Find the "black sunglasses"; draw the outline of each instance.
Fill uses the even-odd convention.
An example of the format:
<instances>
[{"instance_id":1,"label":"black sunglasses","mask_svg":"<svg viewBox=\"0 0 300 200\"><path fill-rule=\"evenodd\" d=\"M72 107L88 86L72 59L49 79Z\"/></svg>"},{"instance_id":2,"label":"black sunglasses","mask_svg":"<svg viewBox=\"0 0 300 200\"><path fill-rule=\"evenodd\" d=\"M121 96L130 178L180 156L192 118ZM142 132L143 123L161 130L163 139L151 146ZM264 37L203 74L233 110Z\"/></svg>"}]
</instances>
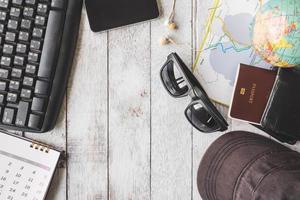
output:
<instances>
[{"instance_id":1,"label":"black sunglasses","mask_svg":"<svg viewBox=\"0 0 300 200\"><path fill-rule=\"evenodd\" d=\"M185 110L185 116L194 127L200 131L205 133L209 133L219 131L223 131L227 130L228 125L226 121L213 104L210 100L208 96L196 78L176 53L173 53L168 56L166 63L163 66L160 72L160 76L163 84L166 89L170 95L176 98L184 97L189 95L192 99L192 101Z\"/></svg>"}]
</instances>

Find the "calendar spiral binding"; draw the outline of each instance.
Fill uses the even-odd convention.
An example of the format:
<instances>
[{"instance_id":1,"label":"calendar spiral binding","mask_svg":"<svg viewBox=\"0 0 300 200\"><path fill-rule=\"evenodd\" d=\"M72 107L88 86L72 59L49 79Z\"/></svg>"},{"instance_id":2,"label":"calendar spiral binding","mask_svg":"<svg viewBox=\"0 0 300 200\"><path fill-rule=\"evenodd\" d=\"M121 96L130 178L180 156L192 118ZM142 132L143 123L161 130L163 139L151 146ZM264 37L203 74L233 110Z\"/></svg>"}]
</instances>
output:
<instances>
[{"instance_id":1,"label":"calendar spiral binding","mask_svg":"<svg viewBox=\"0 0 300 200\"><path fill-rule=\"evenodd\" d=\"M8 135L22 139L27 141L31 143L30 146L30 148L32 148L36 150L40 150L42 152L49 153L51 150L52 149L58 152L60 152L60 157L58 165L59 168L65 168L65 161L66 161L68 157L66 152L57 148L53 147L49 145L47 145L37 141L34 141L25 137L24 136L24 132L17 131L15 132L8 131L4 129L0 128L0 132Z\"/></svg>"},{"instance_id":2,"label":"calendar spiral binding","mask_svg":"<svg viewBox=\"0 0 300 200\"><path fill-rule=\"evenodd\" d=\"M30 148L41 151L42 152L49 153L49 152L51 148L51 147L41 143L34 141L32 141L31 145L30 143Z\"/></svg>"},{"instance_id":3,"label":"calendar spiral binding","mask_svg":"<svg viewBox=\"0 0 300 200\"><path fill-rule=\"evenodd\" d=\"M60 158L57 165L58 168L65 168L65 164L67 159L67 155L65 151L61 151L56 148L53 147L36 141L31 141L32 143L30 144L30 148L31 148L38 151L45 152L47 155L51 150L51 149L55 150L59 152L60 152Z\"/></svg>"}]
</instances>

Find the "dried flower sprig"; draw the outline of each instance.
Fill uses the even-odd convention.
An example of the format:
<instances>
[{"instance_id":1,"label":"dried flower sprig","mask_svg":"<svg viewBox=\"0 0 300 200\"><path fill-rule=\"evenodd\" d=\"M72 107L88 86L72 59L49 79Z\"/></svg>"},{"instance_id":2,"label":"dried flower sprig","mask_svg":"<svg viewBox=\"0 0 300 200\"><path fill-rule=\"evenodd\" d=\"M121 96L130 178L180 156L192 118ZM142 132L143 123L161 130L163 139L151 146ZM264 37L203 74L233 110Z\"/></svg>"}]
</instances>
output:
<instances>
[{"instance_id":1,"label":"dried flower sprig","mask_svg":"<svg viewBox=\"0 0 300 200\"><path fill-rule=\"evenodd\" d=\"M173 3L171 12L166 22L166 27L167 25L170 30L175 30L177 27L177 25L174 20L175 16L176 0L173 0Z\"/></svg>"},{"instance_id":2,"label":"dried flower sprig","mask_svg":"<svg viewBox=\"0 0 300 200\"><path fill-rule=\"evenodd\" d=\"M160 41L160 45L162 46L170 44L173 44L178 45L172 38L168 36L165 36L161 38Z\"/></svg>"}]
</instances>

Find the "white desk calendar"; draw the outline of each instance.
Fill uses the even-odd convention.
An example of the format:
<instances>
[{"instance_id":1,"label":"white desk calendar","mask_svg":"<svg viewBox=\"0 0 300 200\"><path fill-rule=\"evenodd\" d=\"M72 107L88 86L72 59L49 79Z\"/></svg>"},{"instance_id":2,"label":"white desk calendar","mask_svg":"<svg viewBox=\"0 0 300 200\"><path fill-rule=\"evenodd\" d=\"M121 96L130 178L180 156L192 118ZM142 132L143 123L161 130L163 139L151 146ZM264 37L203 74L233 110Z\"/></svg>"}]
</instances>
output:
<instances>
[{"instance_id":1,"label":"white desk calendar","mask_svg":"<svg viewBox=\"0 0 300 200\"><path fill-rule=\"evenodd\" d=\"M60 152L43 145L35 143L26 139L2 133L0 133L0 200L44 200L48 190L57 165L60 157Z\"/></svg>"}]
</instances>

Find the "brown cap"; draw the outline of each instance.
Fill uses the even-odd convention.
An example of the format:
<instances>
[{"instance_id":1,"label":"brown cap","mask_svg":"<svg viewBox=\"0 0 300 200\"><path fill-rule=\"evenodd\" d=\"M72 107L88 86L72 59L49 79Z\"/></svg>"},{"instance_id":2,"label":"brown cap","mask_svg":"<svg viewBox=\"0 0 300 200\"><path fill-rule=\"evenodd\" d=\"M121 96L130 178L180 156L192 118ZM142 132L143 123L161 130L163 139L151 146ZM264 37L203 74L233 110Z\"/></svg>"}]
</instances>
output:
<instances>
[{"instance_id":1,"label":"brown cap","mask_svg":"<svg viewBox=\"0 0 300 200\"><path fill-rule=\"evenodd\" d=\"M262 136L256 134L245 132L232 132L224 135L214 142L209 148L205 154L199 166L197 179L198 189L203 200L300 200L300 154L282 145Z\"/></svg>"}]
</instances>

